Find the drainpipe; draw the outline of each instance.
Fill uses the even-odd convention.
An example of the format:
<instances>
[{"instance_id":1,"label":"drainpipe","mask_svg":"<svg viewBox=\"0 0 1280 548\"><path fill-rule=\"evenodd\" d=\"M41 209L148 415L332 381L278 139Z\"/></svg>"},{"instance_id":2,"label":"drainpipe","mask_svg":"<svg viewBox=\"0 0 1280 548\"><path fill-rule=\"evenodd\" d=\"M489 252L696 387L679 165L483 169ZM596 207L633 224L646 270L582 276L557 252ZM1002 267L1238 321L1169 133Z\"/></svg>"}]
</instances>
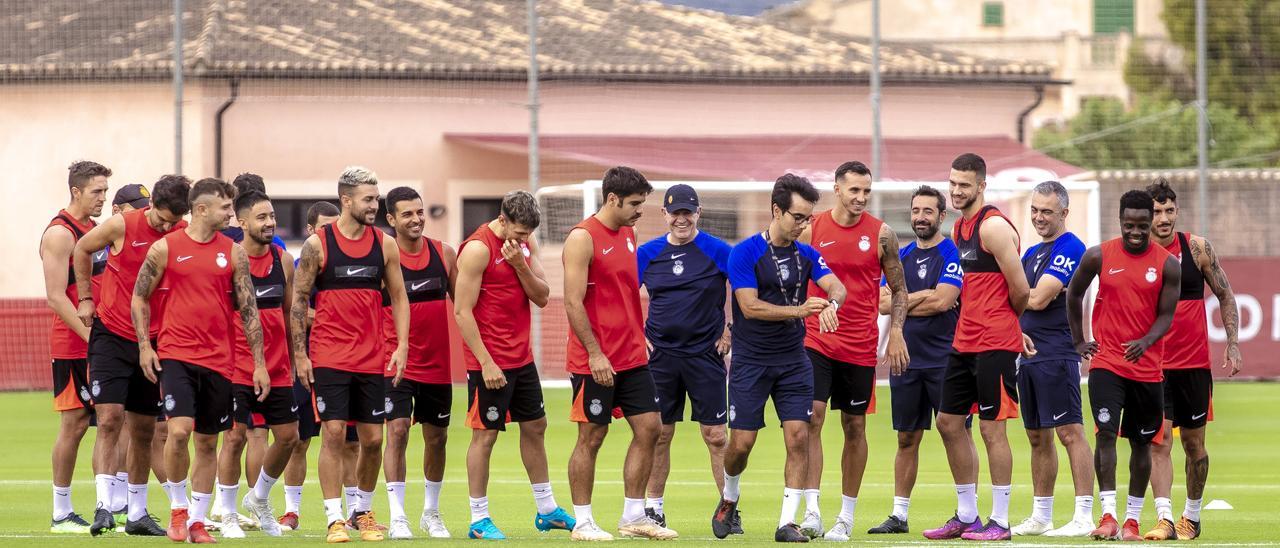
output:
<instances>
[{"instance_id":1,"label":"drainpipe","mask_svg":"<svg viewBox=\"0 0 1280 548\"><path fill-rule=\"evenodd\" d=\"M215 145L215 156L214 160L215 168L215 177L221 179L223 170L223 115L235 102L238 97L239 87L239 82L238 78L233 78L229 81L230 89L230 96L217 110L215 116L215 133L214 137Z\"/></svg>"},{"instance_id":2,"label":"drainpipe","mask_svg":"<svg viewBox=\"0 0 1280 548\"><path fill-rule=\"evenodd\" d=\"M1021 112L1018 117L1017 124L1017 139L1020 144L1025 144L1025 128L1026 120L1032 111L1040 106L1044 97L1044 85L1034 87L1036 95L1034 102Z\"/></svg>"}]
</instances>

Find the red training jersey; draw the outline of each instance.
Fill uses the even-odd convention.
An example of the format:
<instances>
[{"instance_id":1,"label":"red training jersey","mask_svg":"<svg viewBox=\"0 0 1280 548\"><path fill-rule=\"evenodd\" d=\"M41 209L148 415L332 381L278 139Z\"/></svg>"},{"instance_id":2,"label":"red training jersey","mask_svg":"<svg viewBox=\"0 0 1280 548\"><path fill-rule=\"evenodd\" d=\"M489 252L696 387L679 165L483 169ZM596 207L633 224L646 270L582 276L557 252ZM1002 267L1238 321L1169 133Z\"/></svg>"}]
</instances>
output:
<instances>
[{"instance_id":1,"label":"red training jersey","mask_svg":"<svg viewBox=\"0 0 1280 548\"><path fill-rule=\"evenodd\" d=\"M1179 299L1171 326L1164 338L1163 369L1207 369L1211 367L1208 339L1208 320L1205 301L1205 280L1202 272L1196 263L1189 247L1191 234L1180 232L1165 249L1181 263L1181 285Z\"/></svg>"},{"instance_id":2,"label":"red training jersey","mask_svg":"<svg viewBox=\"0 0 1280 548\"><path fill-rule=\"evenodd\" d=\"M443 258L442 242L424 237L424 246L415 254L399 247L401 267L410 311L408 342L408 354L403 378L420 383L435 384L450 384L451 342L449 336L448 322L452 321L452 311L448 301L448 269ZM383 320L386 358L388 362L398 343L389 295L383 293ZM385 377L394 377L394 371L385 371Z\"/></svg>"},{"instance_id":3,"label":"red training jersey","mask_svg":"<svg viewBox=\"0 0 1280 548\"><path fill-rule=\"evenodd\" d=\"M1142 254L1134 255L1126 251L1121 237L1101 243L1102 260L1099 272L1099 285L1092 315L1092 330L1099 349L1092 359L1092 368L1109 370L1122 377L1140 382L1159 382L1164 378L1161 369L1163 341L1158 341L1149 348L1135 364L1124 359L1124 343L1144 337L1155 320L1163 284L1163 268L1170 254L1161 247L1150 244Z\"/></svg>"},{"instance_id":4,"label":"red training jersey","mask_svg":"<svg viewBox=\"0 0 1280 548\"><path fill-rule=\"evenodd\" d=\"M263 356L272 387L292 387L293 380L286 323L283 307L287 280L281 259L283 250L272 243L265 253L258 256L248 255L250 269L263 337ZM235 368L231 379L234 384L251 386L254 362L238 311L233 310L230 319L235 335Z\"/></svg>"},{"instance_id":5,"label":"red training jersey","mask_svg":"<svg viewBox=\"0 0 1280 548\"><path fill-rule=\"evenodd\" d=\"M184 229L164 236L168 249L167 263L158 285L164 296L165 308L161 316L157 342L157 352L160 359L175 360L207 368L229 379L234 369L233 336L231 324L233 281L232 249L234 242L220 233L215 233L210 241L201 243L192 239Z\"/></svg>"},{"instance_id":6,"label":"red training jersey","mask_svg":"<svg viewBox=\"0 0 1280 548\"><path fill-rule=\"evenodd\" d=\"M102 283L102 298L97 307L97 313L104 326L114 334L131 341L137 341L131 318L130 307L137 276L152 243L163 238L167 234L152 227L147 221L146 213L149 207L127 212L121 214L125 227L121 248L114 253L108 252L107 266ZM160 320L164 309L163 294L153 294L151 301L152 313L148 336L155 338L160 330ZM169 233L184 229L187 225L186 221L180 221L173 226Z\"/></svg>"},{"instance_id":7,"label":"red training jersey","mask_svg":"<svg viewBox=\"0 0 1280 548\"><path fill-rule=\"evenodd\" d=\"M647 364L643 317L640 300L634 232L633 227L623 226L616 230L610 230L592 215L573 228L585 230L591 235L594 249L588 271L586 292L583 303L594 335L603 352L609 358L615 373L636 368ZM567 372L585 375L590 373L588 352L571 329L567 352Z\"/></svg>"},{"instance_id":8,"label":"red training jersey","mask_svg":"<svg viewBox=\"0 0 1280 548\"><path fill-rule=\"evenodd\" d=\"M382 249L383 232L371 226L365 226L358 240L347 239L332 222L316 233L324 250L324 259L316 280L315 315L310 336L310 356L315 366L362 374L382 374L385 367L384 338L380 336L383 324L381 287L385 260Z\"/></svg>"},{"instance_id":9,"label":"red training jersey","mask_svg":"<svg viewBox=\"0 0 1280 548\"><path fill-rule=\"evenodd\" d=\"M51 359L85 359L87 355L87 342L78 335L68 325L55 315L50 334L50 341ZM63 208L50 222L46 229L55 226L62 226L71 232L76 243L78 241L97 224L91 218L83 225ZM75 283L74 267L72 265L74 257L68 259L67 281L65 293L74 308L79 305L78 289Z\"/></svg>"},{"instance_id":10,"label":"red training jersey","mask_svg":"<svg viewBox=\"0 0 1280 548\"><path fill-rule=\"evenodd\" d=\"M477 228L463 243L462 249L469 245L481 245L486 247L489 259L482 274L479 293L473 311L481 339L495 364L502 370L515 369L533 363L530 341L531 311L530 302L513 267L505 261L501 250L505 242L496 235L486 223ZM467 370L480 371L481 365L468 346L464 345ZM521 243L525 264L532 264L531 252L527 244Z\"/></svg>"},{"instance_id":11,"label":"red training jersey","mask_svg":"<svg viewBox=\"0 0 1280 548\"><path fill-rule=\"evenodd\" d=\"M994 256L987 250L980 237L980 225L992 217L999 217L1004 223L1009 221L995 206L987 205L971 218L957 219L952 236L956 244L964 277L960 298L962 302L952 348L959 353L975 353L997 350L1022 352L1021 329L1018 316L1009 302L1009 290L1007 282Z\"/></svg>"},{"instance_id":12,"label":"red training jersey","mask_svg":"<svg viewBox=\"0 0 1280 548\"><path fill-rule=\"evenodd\" d=\"M852 226L846 227L836 223L831 210L814 216L811 228L811 246L817 250L829 268L845 286L848 293L844 303L837 311L839 326L836 332L821 333L817 314L805 319L806 328L805 347L837 361L869 367L875 367L878 343L879 285L882 273L878 251L878 238L883 222L864 212ZM808 295L828 299L827 294L811 279Z\"/></svg>"}]
</instances>

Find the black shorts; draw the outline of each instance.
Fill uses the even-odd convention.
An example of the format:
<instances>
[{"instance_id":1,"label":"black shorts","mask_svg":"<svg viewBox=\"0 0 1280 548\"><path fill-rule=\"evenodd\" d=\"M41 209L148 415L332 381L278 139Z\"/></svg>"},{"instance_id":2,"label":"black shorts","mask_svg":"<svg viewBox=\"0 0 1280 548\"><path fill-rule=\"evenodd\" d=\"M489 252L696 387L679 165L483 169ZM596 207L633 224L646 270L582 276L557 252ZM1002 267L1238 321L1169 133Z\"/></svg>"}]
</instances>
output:
<instances>
[{"instance_id":1,"label":"black shorts","mask_svg":"<svg viewBox=\"0 0 1280 548\"><path fill-rule=\"evenodd\" d=\"M1080 362L1074 359L1041 361L1028 364L1020 364L1017 375L1019 394L1025 429L1044 429L1073 424L1083 424L1082 404L1080 385Z\"/></svg>"},{"instance_id":2,"label":"black shorts","mask_svg":"<svg viewBox=\"0 0 1280 548\"><path fill-rule=\"evenodd\" d=\"M703 425L721 425L727 423L727 372L723 356L713 348L704 353L690 356L678 355L656 348L650 354L649 365L660 404L663 424L673 424L683 420L686 395L692 403L691 419Z\"/></svg>"},{"instance_id":3,"label":"black shorts","mask_svg":"<svg viewBox=\"0 0 1280 548\"><path fill-rule=\"evenodd\" d=\"M146 378L140 366L138 344L112 332L103 325L100 320L95 319L89 342L89 376L91 396L95 404L123 404L125 411L153 416L161 414L160 387Z\"/></svg>"},{"instance_id":4,"label":"black shorts","mask_svg":"<svg viewBox=\"0 0 1280 548\"><path fill-rule=\"evenodd\" d=\"M452 384L438 384L422 383L402 378L398 386L392 386L392 378L386 377L384 381L386 416L386 420L413 418L413 422L447 428L451 414Z\"/></svg>"},{"instance_id":5,"label":"black shorts","mask_svg":"<svg viewBox=\"0 0 1280 548\"><path fill-rule=\"evenodd\" d=\"M1166 420L1172 421L1174 427L1178 427L1195 429L1204 427L1213 417L1212 395L1213 391L1213 382L1211 370L1206 368L1195 369L1172 369L1163 371L1165 378L1163 382L1164 411Z\"/></svg>"},{"instance_id":6,"label":"black shorts","mask_svg":"<svg viewBox=\"0 0 1280 548\"><path fill-rule=\"evenodd\" d=\"M312 393L299 381L295 379L292 390L295 404L297 408L296 414L299 425L299 438L304 441L320 435L320 421L314 409Z\"/></svg>"},{"instance_id":7,"label":"black shorts","mask_svg":"<svg viewBox=\"0 0 1280 548\"><path fill-rule=\"evenodd\" d=\"M909 366L902 375L890 376L891 411L893 430L900 432L911 432L931 429L932 420L939 408L946 370L942 367L924 368L913 368Z\"/></svg>"},{"instance_id":8,"label":"black shorts","mask_svg":"<svg viewBox=\"0 0 1280 548\"><path fill-rule=\"evenodd\" d=\"M960 415L977 414L981 420L1003 420L1019 417L1016 373L1018 353L1011 351L996 350L976 353L964 353L952 352L946 370L942 393L941 413Z\"/></svg>"},{"instance_id":9,"label":"black shorts","mask_svg":"<svg viewBox=\"0 0 1280 548\"><path fill-rule=\"evenodd\" d=\"M314 382L314 402L318 415L322 421L336 420L378 424L384 422L388 408L388 402L385 396L383 373L354 373L326 367L318 367L313 370Z\"/></svg>"},{"instance_id":10,"label":"black shorts","mask_svg":"<svg viewBox=\"0 0 1280 548\"><path fill-rule=\"evenodd\" d=\"M830 402L830 408L854 415L875 414L875 388L876 382L874 366L865 366L834 360L815 350L805 348L813 369L813 400L824 403Z\"/></svg>"},{"instance_id":11,"label":"black shorts","mask_svg":"<svg viewBox=\"0 0 1280 548\"><path fill-rule=\"evenodd\" d=\"M88 377L88 359L53 359L51 364L53 384L54 410L59 412L83 409L92 409L92 399Z\"/></svg>"},{"instance_id":12,"label":"black shorts","mask_svg":"<svg viewBox=\"0 0 1280 548\"><path fill-rule=\"evenodd\" d=\"M613 408L619 408L623 417L639 414L659 411L659 402L651 373L647 365L614 374L614 383L612 387L607 387L597 384L591 374L571 374L571 380L574 397L570 412L570 420L576 422L588 422L605 425L611 422Z\"/></svg>"},{"instance_id":13,"label":"black shorts","mask_svg":"<svg viewBox=\"0 0 1280 548\"><path fill-rule=\"evenodd\" d=\"M518 368L502 370L507 382L501 389L493 390L485 388L481 371L467 371L468 382L467 386L468 402L466 425L474 430L492 430L505 431L507 422L523 422L536 420L545 417L545 404L536 365L531 363Z\"/></svg>"},{"instance_id":14,"label":"black shorts","mask_svg":"<svg viewBox=\"0 0 1280 548\"><path fill-rule=\"evenodd\" d=\"M1141 382L1125 378L1107 369L1092 369L1089 374L1088 391L1096 428L1131 439L1150 442L1160 435L1163 425L1163 386L1161 382Z\"/></svg>"},{"instance_id":15,"label":"black shorts","mask_svg":"<svg viewBox=\"0 0 1280 548\"><path fill-rule=\"evenodd\" d=\"M168 418L183 417L194 418L195 430L199 434L215 435L232 427L232 410L234 405L233 386L229 379L206 367L175 360L164 359L159 361L162 369L160 377L164 411Z\"/></svg>"},{"instance_id":16,"label":"black shorts","mask_svg":"<svg viewBox=\"0 0 1280 548\"><path fill-rule=\"evenodd\" d=\"M242 385L233 385L234 400L233 405L233 418L236 423L244 424L251 428L261 428L298 422L299 405L295 401L291 387L272 387L264 401L258 402L253 387Z\"/></svg>"}]
</instances>

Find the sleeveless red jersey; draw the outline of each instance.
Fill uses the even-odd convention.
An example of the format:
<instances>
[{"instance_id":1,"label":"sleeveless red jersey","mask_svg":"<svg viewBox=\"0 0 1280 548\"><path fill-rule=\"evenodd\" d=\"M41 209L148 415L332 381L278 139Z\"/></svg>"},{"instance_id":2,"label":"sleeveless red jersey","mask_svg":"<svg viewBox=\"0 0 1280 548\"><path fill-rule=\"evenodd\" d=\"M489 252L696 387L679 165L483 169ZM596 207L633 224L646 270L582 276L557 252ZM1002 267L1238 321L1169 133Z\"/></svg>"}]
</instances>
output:
<instances>
[{"instance_id":1,"label":"sleeveless red jersey","mask_svg":"<svg viewBox=\"0 0 1280 548\"><path fill-rule=\"evenodd\" d=\"M448 322L452 322L452 309L448 301L448 270L443 257L442 242L424 237L425 244L418 253L413 254L400 247L401 268L410 311L408 339L408 354L403 378L416 382L432 384L450 384L451 342L449 336ZM397 345L397 339L389 295L383 292L383 320L386 358L388 362ZM393 378L395 371L386 371L385 376Z\"/></svg>"},{"instance_id":2,"label":"sleeveless red jersey","mask_svg":"<svg viewBox=\"0 0 1280 548\"><path fill-rule=\"evenodd\" d=\"M1207 369L1211 367L1208 339L1208 320L1205 301L1205 281L1202 272L1196 263L1189 247L1190 234L1180 232L1165 250L1177 258L1181 266L1181 285L1179 298L1171 327L1163 339L1163 369Z\"/></svg>"},{"instance_id":3,"label":"sleeveless red jersey","mask_svg":"<svg viewBox=\"0 0 1280 548\"><path fill-rule=\"evenodd\" d=\"M995 258L985 247L980 238L980 224L993 217L1009 220L995 207L987 204L972 219L960 218L955 223L952 236L956 244L964 277L960 300L963 305L960 309L953 345L954 351L962 353L974 353L997 350L1020 352L1022 348L1021 330L1018 315L1009 303L1009 288Z\"/></svg>"},{"instance_id":4,"label":"sleeveless red jersey","mask_svg":"<svg viewBox=\"0 0 1280 548\"><path fill-rule=\"evenodd\" d=\"M131 301L137 276L152 243L165 237L166 233L158 231L147 222L146 213L149 207L122 213L125 229L120 251L108 254L107 265L102 284L102 299L97 307L97 313L106 328L116 335L131 341L137 341L130 314ZM160 330L160 318L164 308L164 294L153 294L151 301L152 313L150 328L150 337L155 338ZM187 226L186 221L180 221L173 226L169 233L182 230Z\"/></svg>"},{"instance_id":5,"label":"sleeveless red jersey","mask_svg":"<svg viewBox=\"0 0 1280 548\"><path fill-rule=\"evenodd\" d=\"M286 323L283 308L285 294L286 278L281 258L283 250L273 244L260 256L248 255L251 277L254 287L255 298L263 334L263 356L272 387L292 387L293 380ZM233 310L230 318L235 336L235 368L231 379L234 384L251 386L254 367L253 356L244 333L238 310Z\"/></svg>"},{"instance_id":6,"label":"sleeveless red jersey","mask_svg":"<svg viewBox=\"0 0 1280 548\"><path fill-rule=\"evenodd\" d=\"M65 323L55 315L50 333L50 342L51 358L56 359L85 359L87 355L87 342L78 335ZM55 226L63 226L71 232L76 243L97 224L91 219L85 224L80 223L63 208L50 222L47 228ZM78 289L75 283L73 257L68 260L68 274L65 293L74 308L79 305Z\"/></svg>"},{"instance_id":7,"label":"sleeveless red jersey","mask_svg":"<svg viewBox=\"0 0 1280 548\"><path fill-rule=\"evenodd\" d=\"M623 226L616 230L610 230L592 215L573 228L586 230L592 237L594 250L589 267L584 305L595 337L603 352L609 359L615 372L637 368L647 363L643 318L639 294L638 267L635 253L636 247L633 227ZM590 373L588 352L571 329L567 352L567 372L585 375Z\"/></svg>"},{"instance_id":8,"label":"sleeveless red jersey","mask_svg":"<svg viewBox=\"0 0 1280 548\"><path fill-rule=\"evenodd\" d=\"M1102 259L1099 274L1098 291L1092 312L1092 331L1099 348L1092 360L1092 367L1109 370L1122 377L1141 382L1159 382L1164 378L1161 369L1163 340L1152 345L1135 364L1124 359L1124 343L1144 337L1155 320L1163 282L1163 268L1170 254L1161 247L1150 244L1143 253L1134 256L1125 250L1122 239L1116 238L1101 244Z\"/></svg>"},{"instance_id":9,"label":"sleeveless red jersey","mask_svg":"<svg viewBox=\"0 0 1280 548\"><path fill-rule=\"evenodd\" d=\"M530 341L531 311L530 302L513 267L505 261L501 251L505 241L498 238L486 223L477 228L462 244L462 249L469 245L481 245L486 247L489 259L482 274L480 289L473 311L481 340L496 365L503 370L515 369L533 363ZM463 344L467 370L479 371L482 367L469 346ZM532 264L530 248L522 242L521 246L526 264Z\"/></svg>"},{"instance_id":10,"label":"sleeveless red jersey","mask_svg":"<svg viewBox=\"0 0 1280 548\"><path fill-rule=\"evenodd\" d=\"M382 374L386 365L384 352L382 300L381 290L385 260L382 250L383 232L367 225L359 239L351 241L340 233L333 222L316 233L325 252L323 263L316 279L315 316L310 336L310 356L315 366L362 374Z\"/></svg>"},{"instance_id":11,"label":"sleeveless red jersey","mask_svg":"<svg viewBox=\"0 0 1280 548\"><path fill-rule=\"evenodd\" d=\"M168 247L167 263L158 285L164 296L165 308L161 316L157 345L158 356L162 359L175 360L204 367L230 379L234 368L232 320L233 279L232 248L235 242L217 232L208 243L195 242L184 230L169 233L164 238Z\"/></svg>"},{"instance_id":12,"label":"sleeveless red jersey","mask_svg":"<svg viewBox=\"0 0 1280 548\"><path fill-rule=\"evenodd\" d=\"M830 210L814 217L811 227L811 246L817 250L829 268L845 286L848 293L844 303L837 311L839 326L835 333L821 333L818 315L809 316L805 321L806 329L805 346L835 360L867 367L875 367L878 343L879 285L882 273L878 251L878 238L883 222L864 212L853 226L845 227L836 222ZM812 279L809 284L808 295L828 299L827 295Z\"/></svg>"}]
</instances>

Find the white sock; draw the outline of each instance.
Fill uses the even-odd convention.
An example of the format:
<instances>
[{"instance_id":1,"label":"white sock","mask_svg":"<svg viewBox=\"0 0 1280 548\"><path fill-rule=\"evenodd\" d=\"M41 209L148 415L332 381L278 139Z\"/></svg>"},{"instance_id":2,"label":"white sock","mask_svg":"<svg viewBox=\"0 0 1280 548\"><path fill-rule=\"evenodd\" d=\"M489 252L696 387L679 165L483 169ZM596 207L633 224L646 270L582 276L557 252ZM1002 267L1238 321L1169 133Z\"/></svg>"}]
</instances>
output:
<instances>
[{"instance_id":1,"label":"white sock","mask_svg":"<svg viewBox=\"0 0 1280 548\"><path fill-rule=\"evenodd\" d=\"M579 524L589 522L593 522L592 507L591 503L584 505L573 505L575 521Z\"/></svg>"},{"instance_id":2,"label":"white sock","mask_svg":"<svg viewBox=\"0 0 1280 548\"><path fill-rule=\"evenodd\" d=\"M1099 491L1099 497L1101 504L1101 510L1103 515L1110 514L1113 518L1116 517L1116 490L1111 490L1107 491Z\"/></svg>"},{"instance_id":3,"label":"white sock","mask_svg":"<svg viewBox=\"0 0 1280 548\"><path fill-rule=\"evenodd\" d=\"M1041 523L1052 523L1054 499L1054 496L1040 497L1033 496L1033 507L1032 518Z\"/></svg>"},{"instance_id":4,"label":"white sock","mask_svg":"<svg viewBox=\"0 0 1280 548\"><path fill-rule=\"evenodd\" d=\"M1183 515L1188 519L1192 521L1199 522L1203 499L1187 499L1185 503Z\"/></svg>"},{"instance_id":5,"label":"white sock","mask_svg":"<svg viewBox=\"0 0 1280 548\"><path fill-rule=\"evenodd\" d=\"M405 482L385 482L390 507L389 514L392 521L397 519L406 517L404 506L405 486Z\"/></svg>"},{"instance_id":6,"label":"white sock","mask_svg":"<svg viewBox=\"0 0 1280 548\"><path fill-rule=\"evenodd\" d=\"M286 513L293 512L291 513L300 514L300 509L303 491L303 486L298 486L284 485L285 501L285 509Z\"/></svg>"},{"instance_id":7,"label":"white sock","mask_svg":"<svg viewBox=\"0 0 1280 548\"><path fill-rule=\"evenodd\" d=\"M977 507L976 484L956 484L955 488L957 495L957 508L956 517L961 521L965 523L970 523L978 518Z\"/></svg>"},{"instance_id":8,"label":"white sock","mask_svg":"<svg viewBox=\"0 0 1280 548\"><path fill-rule=\"evenodd\" d=\"M171 509L184 509L189 507L189 503L187 493L187 479L176 482L170 482L170 488L171 498L170 496Z\"/></svg>"},{"instance_id":9,"label":"white sock","mask_svg":"<svg viewBox=\"0 0 1280 548\"><path fill-rule=\"evenodd\" d=\"M803 489L787 488L784 489L778 528L788 524L795 523L795 516L803 496Z\"/></svg>"},{"instance_id":10,"label":"white sock","mask_svg":"<svg viewBox=\"0 0 1280 548\"><path fill-rule=\"evenodd\" d=\"M166 482L161 482L162 491L163 491L167 499L172 503L174 496L172 490L175 484L168 481L164 481Z\"/></svg>"},{"instance_id":11,"label":"white sock","mask_svg":"<svg viewBox=\"0 0 1280 548\"><path fill-rule=\"evenodd\" d=\"M222 516L236 516L239 484L229 485L224 485L220 483L216 485L217 495L217 500L220 504L221 512Z\"/></svg>"},{"instance_id":12,"label":"white sock","mask_svg":"<svg viewBox=\"0 0 1280 548\"><path fill-rule=\"evenodd\" d=\"M111 512L116 513L126 510L128 502L128 474L125 472L120 472L115 475L116 479L112 486L111 503L109 509Z\"/></svg>"},{"instance_id":13,"label":"white sock","mask_svg":"<svg viewBox=\"0 0 1280 548\"><path fill-rule=\"evenodd\" d=\"M1002 527L1009 528L1008 510L1011 493L1011 485L996 486L992 485L992 510L990 519Z\"/></svg>"},{"instance_id":14,"label":"white sock","mask_svg":"<svg viewBox=\"0 0 1280 548\"><path fill-rule=\"evenodd\" d=\"M258 478L253 487L254 496L259 499L264 501L269 500L270 492L275 484L278 482L278 478L267 475L264 468L259 474Z\"/></svg>"},{"instance_id":15,"label":"white sock","mask_svg":"<svg viewBox=\"0 0 1280 548\"><path fill-rule=\"evenodd\" d=\"M722 498L726 501L737 502L740 496L740 483L741 475L730 475L726 473L724 476L724 486L722 492Z\"/></svg>"},{"instance_id":16,"label":"white sock","mask_svg":"<svg viewBox=\"0 0 1280 548\"><path fill-rule=\"evenodd\" d=\"M147 506L148 484L145 483L141 484L127 484L127 519L130 521L136 521L141 519L147 515Z\"/></svg>"},{"instance_id":17,"label":"white sock","mask_svg":"<svg viewBox=\"0 0 1280 548\"><path fill-rule=\"evenodd\" d=\"M841 509L837 517L838 520L842 519L851 524L853 523L857 504L857 497L852 497L841 495Z\"/></svg>"},{"instance_id":18,"label":"white sock","mask_svg":"<svg viewBox=\"0 0 1280 548\"><path fill-rule=\"evenodd\" d=\"M549 514L554 511L557 507L551 484L547 482L541 483L531 484L531 488L537 508L538 514Z\"/></svg>"},{"instance_id":19,"label":"white sock","mask_svg":"<svg viewBox=\"0 0 1280 548\"><path fill-rule=\"evenodd\" d=\"M71 486L60 487L53 485L53 516L54 521L63 519L74 510L71 500Z\"/></svg>"},{"instance_id":20,"label":"white sock","mask_svg":"<svg viewBox=\"0 0 1280 548\"><path fill-rule=\"evenodd\" d=\"M443 483L442 481L438 482L429 480L424 480L425 493L424 496L424 512L434 511L438 511L439 505L439 499Z\"/></svg>"},{"instance_id":21,"label":"white sock","mask_svg":"<svg viewBox=\"0 0 1280 548\"><path fill-rule=\"evenodd\" d=\"M628 498L624 497L624 505L621 518L621 522L627 523L645 517L644 507L644 498Z\"/></svg>"},{"instance_id":22,"label":"white sock","mask_svg":"<svg viewBox=\"0 0 1280 548\"><path fill-rule=\"evenodd\" d=\"M191 494L191 504L188 525L196 522L200 522L206 519L213 495L210 493L198 493L193 491Z\"/></svg>"},{"instance_id":23,"label":"white sock","mask_svg":"<svg viewBox=\"0 0 1280 548\"><path fill-rule=\"evenodd\" d=\"M110 509L112 493L112 489L116 480L115 476L111 474L95 474L96 500L96 504L98 508L103 508Z\"/></svg>"},{"instance_id":24,"label":"white sock","mask_svg":"<svg viewBox=\"0 0 1280 548\"><path fill-rule=\"evenodd\" d=\"M357 501L356 512L367 512L371 510L373 494L371 491L365 491L357 488Z\"/></svg>"},{"instance_id":25,"label":"white sock","mask_svg":"<svg viewBox=\"0 0 1280 548\"><path fill-rule=\"evenodd\" d=\"M820 489L803 489L803 498L805 502L805 507L806 513L811 512L821 515L819 500L820 496Z\"/></svg>"},{"instance_id":26,"label":"white sock","mask_svg":"<svg viewBox=\"0 0 1280 548\"><path fill-rule=\"evenodd\" d=\"M471 523L475 523L484 519L490 517L488 500L487 495L483 497L475 498L468 497L471 517Z\"/></svg>"},{"instance_id":27,"label":"white sock","mask_svg":"<svg viewBox=\"0 0 1280 548\"><path fill-rule=\"evenodd\" d=\"M1092 512L1094 499L1091 495L1075 496L1075 510L1073 520L1089 523L1093 523Z\"/></svg>"},{"instance_id":28,"label":"white sock","mask_svg":"<svg viewBox=\"0 0 1280 548\"><path fill-rule=\"evenodd\" d=\"M1154 503L1158 519L1166 519L1172 522L1172 502L1170 498L1166 497L1154 497Z\"/></svg>"},{"instance_id":29,"label":"white sock","mask_svg":"<svg viewBox=\"0 0 1280 548\"><path fill-rule=\"evenodd\" d=\"M1126 521L1130 519L1136 520L1140 519L1141 513L1145 504L1145 498L1141 497L1127 496L1127 504L1125 517Z\"/></svg>"},{"instance_id":30,"label":"white sock","mask_svg":"<svg viewBox=\"0 0 1280 548\"><path fill-rule=\"evenodd\" d=\"M903 521L907 521L909 513L910 499L909 497L901 497L895 496L893 499L893 508L892 515Z\"/></svg>"},{"instance_id":31,"label":"white sock","mask_svg":"<svg viewBox=\"0 0 1280 548\"><path fill-rule=\"evenodd\" d=\"M656 497L648 498L645 499L645 509L652 509L659 514L663 514L664 510L664 497Z\"/></svg>"},{"instance_id":32,"label":"white sock","mask_svg":"<svg viewBox=\"0 0 1280 548\"><path fill-rule=\"evenodd\" d=\"M325 511L326 521L326 525L331 524L337 521L346 520L346 515L343 511L343 499L339 498L333 498L331 499L324 499L323 504Z\"/></svg>"},{"instance_id":33,"label":"white sock","mask_svg":"<svg viewBox=\"0 0 1280 548\"><path fill-rule=\"evenodd\" d=\"M356 487L344 487L344 495L343 499L345 504L348 516L354 512L355 512L358 505L358 496Z\"/></svg>"}]
</instances>

